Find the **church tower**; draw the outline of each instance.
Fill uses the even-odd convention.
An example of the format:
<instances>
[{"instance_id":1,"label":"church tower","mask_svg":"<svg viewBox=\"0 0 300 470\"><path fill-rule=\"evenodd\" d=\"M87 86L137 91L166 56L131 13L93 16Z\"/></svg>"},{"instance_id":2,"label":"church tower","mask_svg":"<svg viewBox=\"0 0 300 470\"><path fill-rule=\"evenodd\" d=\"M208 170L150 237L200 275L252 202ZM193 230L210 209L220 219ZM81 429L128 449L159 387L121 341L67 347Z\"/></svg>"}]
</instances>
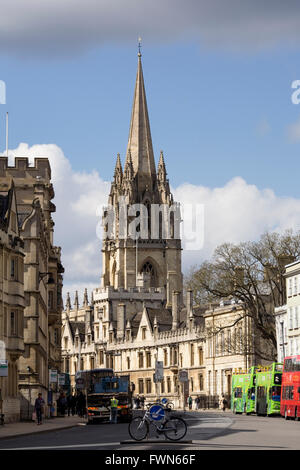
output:
<instances>
[{"instance_id":1,"label":"church tower","mask_svg":"<svg viewBox=\"0 0 300 470\"><path fill-rule=\"evenodd\" d=\"M135 87L125 162L123 169L119 153L117 157L114 174L108 201L108 206L104 212L103 219L104 232L102 249L103 257L103 263L102 288L111 287L115 289L127 289L139 287L164 289L166 305L170 307L172 300L172 291L182 292L180 221L180 211L179 204L174 203L170 190L163 153L161 151L157 170L154 157L145 89L141 57L139 52Z\"/></svg>"}]
</instances>

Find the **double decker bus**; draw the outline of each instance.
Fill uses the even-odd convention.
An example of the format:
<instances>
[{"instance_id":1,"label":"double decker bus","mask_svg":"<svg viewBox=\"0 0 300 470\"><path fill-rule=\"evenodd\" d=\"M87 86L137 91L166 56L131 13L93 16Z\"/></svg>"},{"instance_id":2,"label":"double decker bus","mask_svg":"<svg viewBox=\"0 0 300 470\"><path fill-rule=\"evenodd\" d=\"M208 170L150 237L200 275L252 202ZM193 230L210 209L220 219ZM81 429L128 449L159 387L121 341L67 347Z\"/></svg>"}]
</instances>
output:
<instances>
[{"instance_id":1,"label":"double decker bus","mask_svg":"<svg viewBox=\"0 0 300 470\"><path fill-rule=\"evenodd\" d=\"M113 369L105 369L104 368L81 371L76 372L76 389L84 392L86 396L88 422L110 419L110 407L111 399L114 395L118 400L118 420L123 421L130 421L132 414L132 395L130 385L130 376L115 376Z\"/></svg>"},{"instance_id":2,"label":"double decker bus","mask_svg":"<svg viewBox=\"0 0 300 470\"><path fill-rule=\"evenodd\" d=\"M281 399L280 408L280 414L286 418L284 419L293 418L298 421L300 418L300 355L295 356L291 356L284 359L284 364L283 368L282 381Z\"/></svg>"},{"instance_id":3,"label":"double decker bus","mask_svg":"<svg viewBox=\"0 0 300 470\"><path fill-rule=\"evenodd\" d=\"M232 379L231 406L231 410L235 413L244 413L249 414L255 411L255 379L256 367L252 366L247 372L241 372L233 374Z\"/></svg>"},{"instance_id":4,"label":"double decker bus","mask_svg":"<svg viewBox=\"0 0 300 470\"><path fill-rule=\"evenodd\" d=\"M280 414L280 407L281 387L283 364L273 362L270 366L256 369L255 392L255 401L256 405L255 408L257 415L266 415L268 416L276 414Z\"/></svg>"}]
</instances>

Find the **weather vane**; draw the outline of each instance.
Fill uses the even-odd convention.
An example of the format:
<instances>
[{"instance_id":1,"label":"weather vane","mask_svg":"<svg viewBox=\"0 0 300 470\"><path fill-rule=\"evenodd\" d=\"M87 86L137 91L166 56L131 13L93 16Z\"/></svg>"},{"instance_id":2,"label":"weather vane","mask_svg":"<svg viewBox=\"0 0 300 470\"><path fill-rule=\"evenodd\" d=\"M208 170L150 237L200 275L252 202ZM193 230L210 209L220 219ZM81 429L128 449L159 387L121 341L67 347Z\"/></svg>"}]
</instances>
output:
<instances>
[{"instance_id":1,"label":"weather vane","mask_svg":"<svg viewBox=\"0 0 300 470\"><path fill-rule=\"evenodd\" d=\"M142 40L140 36L138 39L138 48L139 52L138 55L141 56L141 42Z\"/></svg>"}]
</instances>

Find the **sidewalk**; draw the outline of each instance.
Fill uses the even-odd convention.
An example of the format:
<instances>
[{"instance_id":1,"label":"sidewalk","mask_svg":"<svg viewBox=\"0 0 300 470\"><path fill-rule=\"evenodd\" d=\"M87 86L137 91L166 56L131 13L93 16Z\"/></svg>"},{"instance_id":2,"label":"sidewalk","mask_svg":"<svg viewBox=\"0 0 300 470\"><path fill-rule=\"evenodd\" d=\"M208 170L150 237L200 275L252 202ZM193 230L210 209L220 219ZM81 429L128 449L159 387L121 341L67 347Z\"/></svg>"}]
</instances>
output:
<instances>
[{"instance_id":1,"label":"sidewalk","mask_svg":"<svg viewBox=\"0 0 300 470\"><path fill-rule=\"evenodd\" d=\"M0 439L10 438L44 432L48 432L71 428L79 425L83 425L87 422L85 418L81 418L77 416L69 416L56 418L48 419L43 421L42 425L37 425L36 422L20 422L5 424L2 426L0 426Z\"/></svg>"}]
</instances>

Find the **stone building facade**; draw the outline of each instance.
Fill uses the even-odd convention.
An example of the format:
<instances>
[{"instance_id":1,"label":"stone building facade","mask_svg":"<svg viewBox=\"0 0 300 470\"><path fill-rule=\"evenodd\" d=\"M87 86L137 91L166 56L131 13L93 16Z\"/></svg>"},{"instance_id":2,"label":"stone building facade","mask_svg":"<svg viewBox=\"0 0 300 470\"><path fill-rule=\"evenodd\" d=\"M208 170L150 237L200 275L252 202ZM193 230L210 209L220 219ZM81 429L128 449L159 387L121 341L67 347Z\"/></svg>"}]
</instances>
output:
<instances>
[{"instance_id":1,"label":"stone building facade","mask_svg":"<svg viewBox=\"0 0 300 470\"><path fill-rule=\"evenodd\" d=\"M283 361L284 357L294 355L300 355L300 261L298 260L285 266L286 294L286 304L278 307L275 310L277 341L277 352L279 360Z\"/></svg>"},{"instance_id":2,"label":"stone building facade","mask_svg":"<svg viewBox=\"0 0 300 470\"><path fill-rule=\"evenodd\" d=\"M51 180L51 171L48 159L44 158L35 158L34 166L29 164L28 158L15 157L15 165L9 166L7 157L0 157L0 191L7 191L13 180L15 189L17 210L18 230L24 246L24 341L23 352L18 362L18 384L21 401L21 419L30 419L32 413L34 401L38 393L42 393L46 402L47 398L49 374L48 367L56 367L59 371L61 364L61 314L63 306L61 293L63 268L61 262L61 253L60 248L53 245L53 230L54 224L51 214L56 210L52 200L55 196Z\"/></svg>"},{"instance_id":3,"label":"stone building facade","mask_svg":"<svg viewBox=\"0 0 300 470\"><path fill-rule=\"evenodd\" d=\"M184 295L181 268L181 242L178 229L180 221L180 207L173 200L168 181L164 157L161 151L157 171L155 167L141 60L139 53L138 65L126 156L124 170L118 155L107 206L104 211L103 221L104 233L102 249L103 259L103 271L100 287L94 289L90 303L85 292L83 304L79 306L78 293L72 308L69 296L63 313L62 354L65 372L69 372L74 388L76 371L84 369L111 367L119 374L130 375L135 394L143 395L150 401L161 395L167 396L176 406L185 406L188 395L202 397L202 403L214 405L217 400L220 392L230 393L233 368L242 369L252 364L250 356L245 357L244 350L230 350L222 360L214 343L212 347L208 333L212 321L221 318L228 322L227 328L234 338L235 330L229 326L244 307L237 305L194 306L191 290ZM163 361L164 379L157 384L154 379L156 361ZM188 383L179 381L183 369L188 372ZM132 226L138 233L138 237L131 236ZM241 322L243 333L250 326ZM150 229L155 228L149 237L144 234ZM137 204L142 204L148 211L144 211ZM164 218L163 209L169 214ZM163 208L161 212L156 213L157 208ZM223 381L220 387L218 378Z\"/></svg>"},{"instance_id":4,"label":"stone building facade","mask_svg":"<svg viewBox=\"0 0 300 470\"><path fill-rule=\"evenodd\" d=\"M0 191L0 243L1 247L0 256L0 270L1 292L0 315L0 359L8 361L7 376L0 377L0 413L4 415L5 422L11 422L19 420L20 416L20 402L18 390L18 380L19 358L24 352L24 243L20 237L20 233L17 221L18 221L15 188L12 182L7 191Z\"/></svg>"}]
</instances>

